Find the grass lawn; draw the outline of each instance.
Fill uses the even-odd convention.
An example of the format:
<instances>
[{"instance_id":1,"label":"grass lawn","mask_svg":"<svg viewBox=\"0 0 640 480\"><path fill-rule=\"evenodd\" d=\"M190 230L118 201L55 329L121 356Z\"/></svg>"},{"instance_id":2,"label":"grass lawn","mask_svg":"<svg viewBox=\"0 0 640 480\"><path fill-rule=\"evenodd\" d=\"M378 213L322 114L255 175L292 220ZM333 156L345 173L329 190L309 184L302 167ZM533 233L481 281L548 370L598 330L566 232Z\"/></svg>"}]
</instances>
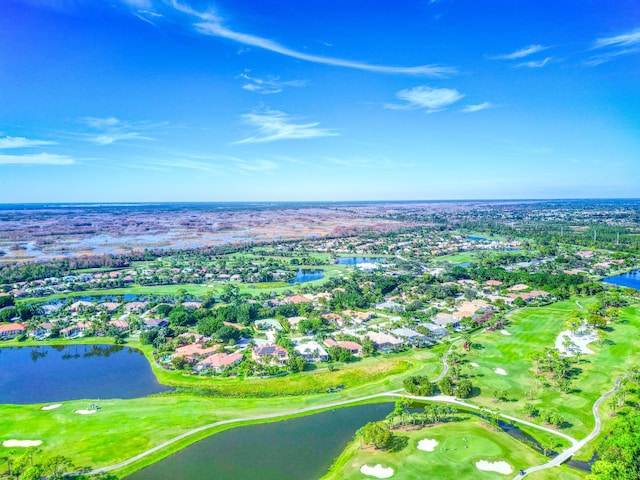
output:
<instances>
[{"instance_id":1,"label":"grass lawn","mask_svg":"<svg viewBox=\"0 0 640 480\"><path fill-rule=\"evenodd\" d=\"M522 418L526 392L534 385L532 361L527 359L529 354L547 347L553 347L558 333L565 329L564 323L571 313L579 307L571 300L543 307L521 309L510 315L511 326L507 327L512 336L502 335L499 331L487 333L475 339L480 346L465 354L464 370L473 376L473 384L481 388L481 394L473 398L472 402ZM534 393L534 399L529 401L542 409L556 408L571 425L565 432L578 438L586 436L594 426L591 407L598 397L613 387L615 378L627 371L630 366L637 363L636 359L640 349L640 343L637 339L637 332L640 325L640 310L635 306L622 309L621 321L613 325L607 335L610 342L601 346L596 342L588 345L596 354L582 356L579 364L575 366L580 372L572 383L575 392L563 394L552 388L542 389ZM492 395L493 390L506 390L511 401L494 403ZM508 375L500 375L493 372L497 368L503 368ZM593 300L580 298L580 303L585 307ZM470 366L471 362L479 364L477 368Z\"/></svg>"},{"instance_id":2,"label":"grass lawn","mask_svg":"<svg viewBox=\"0 0 640 480\"><path fill-rule=\"evenodd\" d=\"M458 264L462 263L473 262L477 260L476 252L470 251L472 252L464 252L452 255L440 256L433 258L434 261L439 262L445 261L449 262L453 264Z\"/></svg>"},{"instance_id":3,"label":"grass lawn","mask_svg":"<svg viewBox=\"0 0 640 480\"><path fill-rule=\"evenodd\" d=\"M518 470L546 462L544 458L533 450L502 432L492 430L474 419L467 417L467 420L426 427L417 431L395 432L408 438L408 445L398 452L379 451L369 448L361 449L359 440L354 440L337 460L330 471L322 480L362 479L364 476L360 472L361 466L366 464L372 466L379 464L394 469L393 479L427 479L431 480L511 478L516 475ZM505 461L513 467L512 475L507 475L479 470L474 464L482 459L490 462ZM418 450L417 445L421 439L436 439L438 443L433 452ZM467 449L463 440L467 440Z\"/></svg>"}]
</instances>

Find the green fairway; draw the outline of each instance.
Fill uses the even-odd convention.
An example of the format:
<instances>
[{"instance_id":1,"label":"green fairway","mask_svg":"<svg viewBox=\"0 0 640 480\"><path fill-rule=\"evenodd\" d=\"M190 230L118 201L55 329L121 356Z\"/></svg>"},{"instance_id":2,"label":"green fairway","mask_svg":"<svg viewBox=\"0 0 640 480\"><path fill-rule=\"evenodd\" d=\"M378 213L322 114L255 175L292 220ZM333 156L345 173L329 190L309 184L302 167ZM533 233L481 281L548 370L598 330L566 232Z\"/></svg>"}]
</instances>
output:
<instances>
[{"instance_id":1,"label":"green fairway","mask_svg":"<svg viewBox=\"0 0 640 480\"><path fill-rule=\"evenodd\" d=\"M481 395L471 399L474 403L522 418L524 402L529 402L541 409L556 408L570 425L566 432L578 438L585 437L594 426L591 407L598 397L613 387L615 379L633 365L640 348L636 333L640 323L640 314L637 306L622 309L621 320L612 326L607 335L608 342L601 346L594 342L588 345L596 354L582 356L579 364L574 366L580 370L572 384L573 392L565 394L553 388L545 388L534 392L533 400L525 400L526 394L534 386L533 363L528 357L532 353L553 346L558 333L566 329L564 323L571 313L579 308L572 300L543 307L521 309L508 316L512 324L505 329L512 335L506 336L497 331L487 333L475 338L479 346L464 355L465 361L463 370L473 376L473 384L481 388ZM509 401L495 403L492 394L493 390L506 391ZM593 300L580 298L580 303L585 307ZM496 367L505 370L506 376L495 373ZM471 367L471 362L476 363L480 367Z\"/></svg>"},{"instance_id":2,"label":"green fairway","mask_svg":"<svg viewBox=\"0 0 640 480\"><path fill-rule=\"evenodd\" d=\"M408 437L408 445L398 452L392 452L375 450L369 447L362 450L358 439L354 440L337 460L331 470L322 480L363 479L360 469L362 465L373 466L377 464L393 468L394 472L393 479L437 480L466 479L489 479L513 477L519 469L543 463L545 459L533 450L510 437L505 433L493 430L471 417L463 421L448 423L405 432L394 431L399 435ZM504 461L510 464L513 470L510 476L493 472L481 471L474 464L482 459L491 462ZM432 452L417 449L418 442L423 439L434 439L439 443Z\"/></svg>"}]
</instances>

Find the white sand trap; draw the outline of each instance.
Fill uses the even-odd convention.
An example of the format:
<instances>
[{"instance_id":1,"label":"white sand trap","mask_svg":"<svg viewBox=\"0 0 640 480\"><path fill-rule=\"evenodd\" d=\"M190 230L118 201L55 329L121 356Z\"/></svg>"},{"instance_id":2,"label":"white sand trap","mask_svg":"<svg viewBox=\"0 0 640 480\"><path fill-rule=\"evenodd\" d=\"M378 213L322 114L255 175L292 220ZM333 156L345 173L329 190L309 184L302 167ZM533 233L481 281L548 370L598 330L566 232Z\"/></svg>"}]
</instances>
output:
<instances>
[{"instance_id":1,"label":"white sand trap","mask_svg":"<svg viewBox=\"0 0 640 480\"><path fill-rule=\"evenodd\" d=\"M51 404L53 405L49 405L41 407L41 410L47 411L48 410L52 410L58 408L62 406L62 404Z\"/></svg>"},{"instance_id":2,"label":"white sand trap","mask_svg":"<svg viewBox=\"0 0 640 480\"><path fill-rule=\"evenodd\" d=\"M13 440L7 440L2 443L3 447L35 447L41 445L43 442L40 440L17 440L11 439Z\"/></svg>"},{"instance_id":3,"label":"white sand trap","mask_svg":"<svg viewBox=\"0 0 640 480\"><path fill-rule=\"evenodd\" d=\"M82 409L80 410L76 410L74 413L82 415L86 415L95 414L96 412L96 410L86 410Z\"/></svg>"},{"instance_id":4,"label":"white sand trap","mask_svg":"<svg viewBox=\"0 0 640 480\"><path fill-rule=\"evenodd\" d=\"M500 331L500 333L507 336L511 336L511 333L506 330L505 331L504 329Z\"/></svg>"},{"instance_id":5,"label":"white sand trap","mask_svg":"<svg viewBox=\"0 0 640 480\"><path fill-rule=\"evenodd\" d=\"M496 472L502 474L510 474L514 471L511 465L504 461L490 462L483 460L475 463L476 466L479 470Z\"/></svg>"},{"instance_id":6,"label":"white sand trap","mask_svg":"<svg viewBox=\"0 0 640 480\"><path fill-rule=\"evenodd\" d=\"M477 367L475 368L479 367L479 364L475 363L476 362L472 362L469 364L473 367Z\"/></svg>"},{"instance_id":7,"label":"white sand trap","mask_svg":"<svg viewBox=\"0 0 640 480\"><path fill-rule=\"evenodd\" d=\"M593 354L594 352L586 346L588 344L599 339L592 328L583 328L577 334L569 330L561 332L556 339L555 344L555 348L563 355L575 355L576 353L587 354ZM567 347L565 345L565 338L568 338L572 344Z\"/></svg>"},{"instance_id":8,"label":"white sand trap","mask_svg":"<svg viewBox=\"0 0 640 480\"><path fill-rule=\"evenodd\" d=\"M493 371L497 374L502 375L507 375L507 373L504 369L500 368L497 368Z\"/></svg>"},{"instance_id":9,"label":"white sand trap","mask_svg":"<svg viewBox=\"0 0 640 480\"><path fill-rule=\"evenodd\" d=\"M365 475L372 476L378 478L384 479L393 477L394 472L391 467L383 467L380 463L372 467L368 465L363 465L360 469L361 473Z\"/></svg>"},{"instance_id":10,"label":"white sand trap","mask_svg":"<svg viewBox=\"0 0 640 480\"><path fill-rule=\"evenodd\" d=\"M429 452L433 452L435 448L438 444L439 443L437 440L433 439L423 439L418 442L417 449Z\"/></svg>"}]
</instances>

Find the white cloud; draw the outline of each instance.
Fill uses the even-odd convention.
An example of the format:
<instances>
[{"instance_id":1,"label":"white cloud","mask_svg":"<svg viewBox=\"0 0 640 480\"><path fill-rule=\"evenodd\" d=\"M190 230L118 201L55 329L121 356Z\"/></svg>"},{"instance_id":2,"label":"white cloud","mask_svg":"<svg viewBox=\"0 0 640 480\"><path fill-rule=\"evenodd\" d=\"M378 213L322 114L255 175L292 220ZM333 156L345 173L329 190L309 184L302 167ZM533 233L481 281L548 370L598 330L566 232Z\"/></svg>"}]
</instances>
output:
<instances>
[{"instance_id":1,"label":"white cloud","mask_svg":"<svg viewBox=\"0 0 640 480\"><path fill-rule=\"evenodd\" d=\"M6 155L0 154L0 165L70 165L74 163L74 159L68 156L62 155L43 153L39 153L37 154L11 155Z\"/></svg>"},{"instance_id":2,"label":"white cloud","mask_svg":"<svg viewBox=\"0 0 640 480\"><path fill-rule=\"evenodd\" d=\"M152 4L151 0L122 0L123 3L133 8L140 9L150 9L152 8Z\"/></svg>"},{"instance_id":3,"label":"white cloud","mask_svg":"<svg viewBox=\"0 0 640 480\"><path fill-rule=\"evenodd\" d=\"M240 75L240 77L248 82L243 85L242 88L255 93L264 94L273 94L282 92L285 87L301 87L306 86L307 82L305 81L294 80L290 81L282 81L278 76L263 78L252 77L245 73Z\"/></svg>"},{"instance_id":4,"label":"white cloud","mask_svg":"<svg viewBox=\"0 0 640 480\"><path fill-rule=\"evenodd\" d=\"M122 121L114 117L99 118L95 117L85 117L79 121L86 124L89 128L96 132L90 132L85 134L86 139L91 142L102 146L109 145L122 140L141 140L150 141L156 139L142 133L141 130L149 130L163 124L153 124L146 122L128 122Z\"/></svg>"},{"instance_id":5,"label":"white cloud","mask_svg":"<svg viewBox=\"0 0 640 480\"><path fill-rule=\"evenodd\" d=\"M0 150L4 149L21 148L27 148L37 146L50 145L54 145L58 142L47 141L35 139L30 139L23 137L15 137L7 136L5 137L0 137Z\"/></svg>"},{"instance_id":6,"label":"white cloud","mask_svg":"<svg viewBox=\"0 0 640 480\"><path fill-rule=\"evenodd\" d=\"M472 113L492 108L495 106L490 102L484 102L480 104L470 104L465 106L461 111L467 113Z\"/></svg>"},{"instance_id":7,"label":"white cloud","mask_svg":"<svg viewBox=\"0 0 640 480\"><path fill-rule=\"evenodd\" d=\"M553 58L551 57L547 57L542 60L538 61L531 61L520 63L515 66L519 67L536 68L541 68L543 67L553 60Z\"/></svg>"},{"instance_id":8,"label":"white cloud","mask_svg":"<svg viewBox=\"0 0 640 480\"><path fill-rule=\"evenodd\" d=\"M593 48L614 47L621 47L625 48L637 46L640 46L640 29L637 29L630 32L622 34L609 37L605 37L597 39L594 43Z\"/></svg>"},{"instance_id":9,"label":"white cloud","mask_svg":"<svg viewBox=\"0 0 640 480\"><path fill-rule=\"evenodd\" d=\"M631 54L640 53L640 28L626 33L613 36L596 39L593 44L591 50L600 50L604 52L600 54L591 56L584 63L588 66L596 66L607 62L617 57Z\"/></svg>"},{"instance_id":10,"label":"white cloud","mask_svg":"<svg viewBox=\"0 0 640 480\"><path fill-rule=\"evenodd\" d=\"M549 48L541 45L534 44L520 49L508 54L487 57L496 60L511 60L523 58L533 54L538 53L545 50Z\"/></svg>"},{"instance_id":11,"label":"white cloud","mask_svg":"<svg viewBox=\"0 0 640 480\"><path fill-rule=\"evenodd\" d=\"M288 139L304 139L320 137L335 136L340 135L330 130L322 128L318 128L319 123L317 122L303 124L299 123L294 123L295 118L281 111L267 109L267 110L245 114L241 116L245 123L256 128L257 134L235 142L239 144L244 143L262 143Z\"/></svg>"},{"instance_id":12,"label":"white cloud","mask_svg":"<svg viewBox=\"0 0 640 480\"><path fill-rule=\"evenodd\" d=\"M438 78L457 73L455 68L436 65L425 65L409 67L380 65L309 54L291 49L271 40L249 34L237 32L222 25L222 20L214 11L203 13L198 12L189 6L172 0L172 4L176 10L189 15L194 16L201 21L194 25L200 33L207 35L228 39L244 45L252 46L297 59L315 63L381 73L423 76Z\"/></svg>"},{"instance_id":13,"label":"white cloud","mask_svg":"<svg viewBox=\"0 0 640 480\"><path fill-rule=\"evenodd\" d=\"M433 88L426 86L420 86L409 89L405 89L396 93L396 97L406 103L400 104L387 104L385 108L394 109L425 109L429 112L434 112L439 111L449 106L465 97L465 95L454 89L442 88Z\"/></svg>"}]
</instances>

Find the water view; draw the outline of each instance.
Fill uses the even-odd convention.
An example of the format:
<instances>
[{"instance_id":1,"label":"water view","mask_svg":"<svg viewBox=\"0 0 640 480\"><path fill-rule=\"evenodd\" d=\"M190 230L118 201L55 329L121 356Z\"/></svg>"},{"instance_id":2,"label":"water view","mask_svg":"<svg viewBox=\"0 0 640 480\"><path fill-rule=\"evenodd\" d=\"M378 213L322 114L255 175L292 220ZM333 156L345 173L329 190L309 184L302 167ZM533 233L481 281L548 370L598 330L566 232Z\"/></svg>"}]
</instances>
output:
<instances>
[{"instance_id":1,"label":"water view","mask_svg":"<svg viewBox=\"0 0 640 480\"><path fill-rule=\"evenodd\" d=\"M133 398L142 397L170 389L158 383L145 356L138 350L127 347L108 345L81 345L59 346L20 347L0 348L0 404L22 404L56 402L80 399Z\"/></svg>"},{"instance_id":2,"label":"water view","mask_svg":"<svg viewBox=\"0 0 640 480\"><path fill-rule=\"evenodd\" d=\"M288 282L290 284L295 284L308 282L316 280L323 279L325 271L320 269L299 269L294 279Z\"/></svg>"},{"instance_id":3,"label":"water view","mask_svg":"<svg viewBox=\"0 0 640 480\"><path fill-rule=\"evenodd\" d=\"M356 265L366 263L377 263L383 260L382 258L372 257L338 257L336 263L340 265Z\"/></svg>"},{"instance_id":4,"label":"water view","mask_svg":"<svg viewBox=\"0 0 640 480\"><path fill-rule=\"evenodd\" d=\"M279 422L241 427L221 432L194 444L161 461L131 475L127 480L198 480L202 479L265 480L295 480L320 478L329 468L334 460L353 437L357 429L369 422L381 420L392 410L393 404L385 403L344 408Z\"/></svg>"},{"instance_id":5,"label":"water view","mask_svg":"<svg viewBox=\"0 0 640 480\"><path fill-rule=\"evenodd\" d=\"M614 284L620 286L632 288L640 291L640 270L634 270L629 272L622 274L604 278L603 282Z\"/></svg>"}]
</instances>

